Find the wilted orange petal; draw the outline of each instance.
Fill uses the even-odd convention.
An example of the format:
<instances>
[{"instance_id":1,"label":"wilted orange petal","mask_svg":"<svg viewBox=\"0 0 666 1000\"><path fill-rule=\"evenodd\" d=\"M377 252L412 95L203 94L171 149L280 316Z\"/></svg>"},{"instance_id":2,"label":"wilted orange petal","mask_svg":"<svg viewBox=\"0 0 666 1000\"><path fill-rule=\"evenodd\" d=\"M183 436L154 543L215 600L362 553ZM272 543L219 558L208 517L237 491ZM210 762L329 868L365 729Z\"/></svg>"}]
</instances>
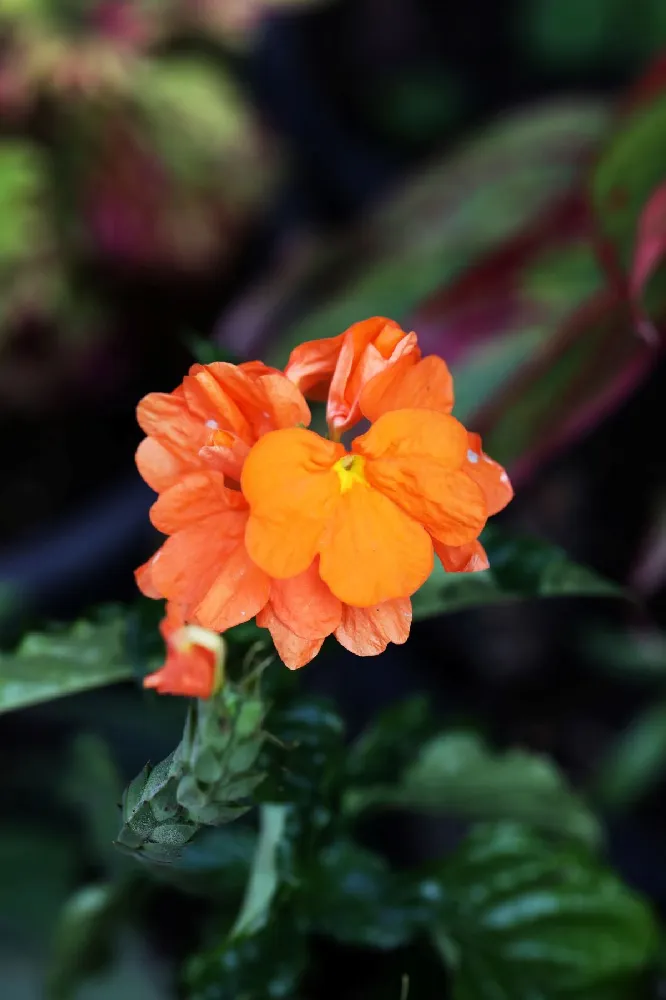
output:
<instances>
[{"instance_id":1,"label":"wilted orange petal","mask_svg":"<svg viewBox=\"0 0 666 1000\"><path fill-rule=\"evenodd\" d=\"M154 438L177 457L191 464L193 454L206 443L206 438L209 432L201 422L189 412L188 407L181 393L176 392L171 394L161 393L150 393L141 400L137 407L137 421L146 434Z\"/></svg>"},{"instance_id":2,"label":"wilted orange petal","mask_svg":"<svg viewBox=\"0 0 666 1000\"><path fill-rule=\"evenodd\" d=\"M461 469L467 453L467 431L454 417L426 410L398 410L384 414L368 432L353 443L353 449L367 458L365 473L369 482L417 521L425 526L434 537L451 545L461 545L476 539L487 519L487 512L481 489Z\"/></svg>"},{"instance_id":3,"label":"wilted orange petal","mask_svg":"<svg viewBox=\"0 0 666 1000\"><path fill-rule=\"evenodd\" d=\"M433 539L434 551L440 559L444 568L449 572L476 572L485 570L489 568L489 562L484 548L478 540L461 546L448 546Z\"/></svg>"},{"instance_id":4,"label":"wilted orange petal","mask_svg":"<svg viewBox=\"0 0 666 1000\"><path fill-rule=\"evenodd\" d=\"M159 493L171 486L183 475L193 470L197 465L196 458L192 457L189 461L183 461L165 448L155 439L151 437L145 437L136 450L136 463L139 473L147 484L154 490Z\"/></svg>"},{"instance_id":5,"label":"wilted orange petal","mask_svg":"<svg viewBox=\"0 0 666 1000\"><path fill-rule=\"evenodd\" d=\"M309 567L316 555L321 534L340 495L339 480L332 467L336 460L344 455L343 447L306 430L295 428L271 432L260 439L252 449L245 463L241 479L242 490L251 508L246 534L246 543L252 559L269 574L279 580L302 574Z\"/></svg>"},{"instance_id":6,"label":"wilted orange petal","mask_svg":"<svg viewBox=\"0 0 666 1000\"><path fill-rule=\"evenodd\" d=\"M361 608L344 605L341 622L335 633L336 639L349 651L360 656L376 655L384 651L389 642L400 644L404 643L409 635L412 618L411 602L408 597L385 602L375 607Z\"/></svg>"},{"instance_id":7,"label":"wilted orange petal","mask_svg":"<svg viewBox=\"0 0 666 1000\"><path fill-rule=\"evenodd\" d=\"M427 409L446 414L450 413L454 404L453 381L447 365L441 358L431 355L419 361L411 354L402 356L396 363L373 377L363 388L360 398L360 407L364 416L373 421L391 410L408 409Z\"/></svg>"},{"instance_id":8,"label":"wilted orange petal","mask_svg":"<svg viewBox=\"0 0 666 1000\"><path fill-rule=\"evenodd\" d=\"M222 473L210 470L191 473L161 494L150 510L150 518L157 530L167 534L172 534L206 518L227 510L239 510L246 509L247 505L241 493L227 488Z\"/></svg>"},{"instance_id":9,"label":"wilted orange petal","mask_svg":"<svg viewBox=\"0 0 666 1000\"><path fill-rule=\"evenodd\" d=\"M256 622L258 626L269 630L277 652L284 664L290 669L298 669L312 660L317 655L325 639L305 639L297 635L285 626L275 614L270 603L256 616Z\"/></svg>"},{"instance_id":10,"label":"wilted orange petal","mask_svg":"<svg viewBox=\"0 0 666 1000\"><path fill-rule=\"evenodd\" d=\"M432 542L424 528L398 508L390 499L368 486L356 484L341 495L320 544L320 574L334 594L343 602L361 607L370 607L395 598L410 596L424 583L432 570L433 560Z\"/></svg>"},{"instance_id":11,"label":"wilted orange petal","mask_svg":"<svg viewBox=\"0 0 666 1000\"><path fill-rule=\"evenodd\" d=\"M139 589L144 596L153 599L158 599L163 596L154 584L152 571L153 563L156 557L157 553L138 568L134 573L136 582Z\"/></svg>"},{"instance_id":12,"label":"wilted orange petal","mask_svg":"<svg viewBox=\"0 0 666 1000\"><path fill-rule=\"evenodd\" d=\"M198 522L176 533L166 540L152 564L152 580L160 595L189 607L195 606L202 600L218 576L225 559L242 537L247 518L247 512L227 511Z\"/></svg>"},{"instance_id":13,"label":"wilted orange petal","mask_svg":"<svg viewBox=\"0 0 666 1000\"><path fill-rule=\"evenodd\" d=\"M253 618L265 605L269 597L271 585L270 579L249 557L242 537L233 550L226 554L215 579L209 587L206 594L193 611L193 620L200 625L214 631L221 632Z\"/></svg>"},{"instance_id":14,"label":"wilted orange petal","mask_svg":"<svg viewBox=\"0 0 666 1000\"><path fill-rule=\"evenodd\" d=\"M264 391L270 406L271 422L272 428L278 429L293 427L300 424L306 427L310 424L311 416L309 408L302 394L294 384L281 373L272 373L259 377L259 384Z\"/></svg>"},{"instance_id":15,"label":"wilted orange petal","mask_svg":"<svg viewBox=\"0 0 666 1000\"><path fill-rule=\"evenodd\" d=\"M321 639L334 631L340 622L342 611L341 602L331 592L319 575L318 560L315 560L305 572L289 579L274 581L271 590L271 604L274 612L284 625L303 639Z\"/></svg>"},{"instance_id":16,"label":"wilted orange petal","mask_svg":"<svg viewBox=\"0 0 666 1000\"><path fill-rule=\"evenodd\" d=\"M464 468L465 473L478 484L482 491L484 496L489 515L493 515L503 509L513 498L513 489L506 471L497 463L482 451L481 440L478 434L469 433L469 446Z\"/></svg>"}]
</instances>

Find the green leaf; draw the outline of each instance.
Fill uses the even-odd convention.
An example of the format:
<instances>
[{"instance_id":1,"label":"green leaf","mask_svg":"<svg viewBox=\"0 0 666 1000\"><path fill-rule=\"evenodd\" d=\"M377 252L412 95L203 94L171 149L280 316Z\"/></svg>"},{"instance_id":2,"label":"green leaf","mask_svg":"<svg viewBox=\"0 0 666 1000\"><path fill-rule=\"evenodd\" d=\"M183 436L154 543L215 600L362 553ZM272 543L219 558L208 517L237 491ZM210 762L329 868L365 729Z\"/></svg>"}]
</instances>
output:
<instances>
[{"instance_id":1,"label":"green leaf","mask_svg":"<svg viewBox=\"0 0 666 1000\"><path fill-rule=\"evenodd\" d=\"M95 621L79 621L64 630L29 633L14 652L0 654L0 713L32 705L114 683L131 677L133 671L127 660L125 645L126 626L121 611L115 611L112 617Z\"/></svg>"},{"instance_id":2,"label":"green leaf","mask_svg":"<svg viewBox=\"0 0 666 1000\"><path fill-rule=\"evenodd\" d=\"M111 868L117 867L120 856L114 849L113 842L117 831L119 807L123 791L122 782L107 745L103 739L94 733L82 733L75 738L71 747L69 766L62 785L62 795L65 801L79 811L85 825L91 864L103 863Z\"/></svg>"},{"instance_id":3,"label":"green leaf","mask_svg":"<svg viewBox=\"0 0 666 1000\"><path fill-rule=\"evenodd\" d=\"M444 613L487 604L539 597L579 596L620 597L625 594L618 585L599 576L593 571L571 561L563 550L540 540L525 538L513 538L496 526L487 526L481 539L486 548L491 569L475 573L446 573L438 559L430 577L412 599L414 620L418 620Z\"/></svg>"},{"instance_id":4,"label":"green leaf","mask_svg":"<svg viewBox=\"0 0 666 1000\"><path fill-rule=\"evenodd\" d=\"M345 798L345 808L353 813L373 807L399 807L430 812L456 814L474 819L510 819L527 823L535 827L559 833L592 844L599 842L600 832L595 818L575 793L569 789L556 767L545 758L520 750L510 750L502 753L492 752L475 734L460 732L443 734L426 743L418 757L403 773L398 785L349 789Z\"/></svg>"},{"instance_id":5,"label":"green leaf","mask_svg":"<svg viewBox=\"0 0 666 1000\"><path fill-rule=\"evenodd\" d=\"M600 765L592 789L593 796L606 808L625 809L638 801L666 777L666 703L660 702L650 706L636 718L616 739Z\"/></svg>"},{"instance_id":6,"label":"green leaf","mask_svg":"<svg viewBox=\"0 0 666 1000\"><path fill-rule=\"evenodd\" d=\"M274 913L271 923L257 934L235 938L224 946L190 960L186 972L187 994L188 1000L290 1000L299 996L298 988L308 960L306 939L300 927L295 926L291 913L278 911Z\"/></svg>"},{"instance_id":7,"label":"green leaf","mask_svg":"<svg viewBox=\"0 0 666 1000\"><path fill-rule=\"evenodd\" d=\"M53 829L41 828L35 824L4 822L0 830L0 936L23 943L47 938L51 932L61 907L65 903L76 877L76 844L72 838Z\"/></svg>"},{"instance_id":8,"label":"green leaf","mask_svg":"<svg viewBox=\"0 0 666 1000\"><path fill-rule=\"evenodd\" d=\"M636 242L639 220L648 201L666 177L666 157L663 152L666 133L666 95L661 93L651 102L622 117L616 130L598 158L592 181L593 204L603 233L627 274L631 269L634 252L643 252ZM666 307L666 291L663 266L650 281L645 303L648 313L658 320L663 317Z\"/></svg>"},{"instance_id":9,"label":"green leaf","mask_svg":"<svg viewBox=\"0 0 666 1000\"><path fill-rule=\"evenodd\" d=\"M554 844L515 824L490 824L477 827L439 872L446 894L444 915L432 938L444 961L454 969L453 1000L578 1000L606 996L602 988L607 986L612 998L618 983L641 973L654 957L657 942L655 924L645 904L611 872L581 850Z\"/></svg>"},{"instance_id":10,"label":"green leaf","mask_svg":"<svg viewBox=\"0 0 666 1000\"><path fill-rule=\"evenodd\" d=\"M332 937L343 943L387 950L404 946L426 922L431 910L426 900L419 898L419 884L405 876L393 872L383 858L347 840L340 840L326 847L318 856L315 863L304 874L303 885L307 918L314 932Z\"/></svg>"},{"instance_id":11,"label":"green leaf","mask_svg":"<svg viewBox=\"0 0 666 1000\"><path fill-rule=\"evenodd\" d=\"M422 300L455 281L463 272L537 220L568 191L579 175L581 153L589 148L606 126L607 112L600 103L564 102L506 116L408 181L339 246L328 241L318 257L314 256L306 274L299 273L291 290L280 275L281 299L289 295L298 319L274 343L267 360L282 367L295 344L340 333L360 318L382 314L407 323Z\"/></svg>"},{"instance_id":12,"label":"green leaf","mask_svg":"<svg viewBox=\"0 0 666 1000\"><path fill-rule=\"evenodd\" d=\"M425 740L433 736L436 730L436 723L427 696L417 695L400 701L381 712L349 749L347 757L347 772L352 783L368 784L392 781L415 756Z\"/></svg>"},{"instance_id":13,"label":"green leaf","mask_svg":"<svg viewBox=\"0 0 666 1000\"><path fill-rule=\"evenodd\" d=\"M47 983L47 995L50 1000L75 1000L80 986L87 979L110 965L113 957L114 933L124 905L124 888L121 884L101 883L80 888L68 901L62 911L56 929Z\"/></svg>"},{"instance_id":14,"label":"green leaf","mask_svg":"<svg viewBox=\"0 0 666 1000\"><path fill-rule=\"evenodd\" d=\"M277 860L280 844L284 836L288 807L282 804L264 804L260 810L260 831L244 902L241 910L232 930L232 937L256 933L266 926L273 900L279 885L279 877Z\"/></svg>"}]
</instances>

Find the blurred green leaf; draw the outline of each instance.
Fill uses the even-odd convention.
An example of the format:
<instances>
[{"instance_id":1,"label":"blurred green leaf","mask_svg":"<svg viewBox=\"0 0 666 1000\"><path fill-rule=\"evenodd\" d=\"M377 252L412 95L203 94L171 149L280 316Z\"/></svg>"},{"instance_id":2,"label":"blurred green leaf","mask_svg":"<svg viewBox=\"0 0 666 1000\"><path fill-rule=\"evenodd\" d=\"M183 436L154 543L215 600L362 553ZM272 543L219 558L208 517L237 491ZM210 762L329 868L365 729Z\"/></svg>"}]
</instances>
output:
<instances>
[{"instance_id":1,"label":"blurred green leaf","mask_svg":"<svg viewBox=\"0 0 666 1000\"><path fill-rule=\"evenodd\" d=\"M562 549L536 539L512 537L500 528L492 525L486 528L481 539L486 548L490 564L489 570L473 573L446 573L438 559L432 574L420 590L412 597L413 617L418 620L462 609L514 600L541 597L578 596L619 597L626 596L620 586L599 576L593 571L571 561Z\"/></svg>"},{"instance_id":2,"label":"blurred green leaf","mask_svg":"<svg viewBox=\"0 0 666 1000\"><path fill-rule=\"evenodd\" d=\"M299 996L298 987L308 962L307 942L301 928L295 925L290 913L277 910L272 916L271 923L255 935L239 937L212 951L196 956L189 961L185 974L188 1000L274 1000L290 1000Z\"/></svg>"},{"instance_id":3,"label":"blurred green leaf","mask_svg":"<svg viewBox=\"0 0 666 1000\"><path fill-rule=\"evenodd\" d=\"M349 789L344 800L345 808L353 814L371 808L403 808L430 812L455 814L474 819L511 819L594 844L601 838L598 823L581 799L569 789L555 765L545 758L520 750L511 750L500 753L490 750L477 735L462 732L439 735L426 743L416 760L404 770L397 784Z\"/></svg>"},{"instance_id":4,"label":"blurred green leaf","mask_svg":"<svg viewBox=\"0 0 666 1000\"><path fill-rule=\"evenodd\" d=\"M20 708L114 683L128 678L133 674L126 655L125 642L126 627L122 611L111 608L110 614L95 621L78 621L66 629L27 634L14 652L0 654L0 713Z\"/></svg>"},{"instance_id":5,"label":"blurred green leaf","mask_svg":"<svg viewBox=\"0 0 666 1000\"><path fill-rule=\"evenodd\" d=\"M344 726L341 718L327 700L310 697L301 697L293 700L291 704L270 713L267 724L271 734L279 743L269 745L260 764L269 770L267 779L258 792L263 801L296 803L301 808L309 803L316 807L317 814L324 815L342 777L344 765ZM313 814L310 819L317 825L318 817Z\"/></svg>"},{"instance_id":6,"label":"blurred green leaf","mask_svg":"<svg viewBox=\"0 0 666 1000\"><path fill-rule=\"evenodd\" d=\"M0 211L3 222L0 232L0 272L10 264L14 265L31 257L37 252L44 250L48 236L44 198L48 179L46 162L41 149L27 142L4 138L0 150Z\"/></svg>"},{"instance_id":7,"label":"blurred green leaf","mask_svg":"<svg viewBox=\"0 0 666 1000\"><path fill-rule=\"evenodd\" d=\"M50 1000L75 1000L80 985L93 975L108 967L113 959L114 939L120 912L124 906L124 885L109 883L101 883L83 887L71 896L63 909L56 927L47 983L47 995Z\"/></svg>"},{"instance_id":8,"label":"blurred green leaf","mask_svg":"<svg viewBox=\"0 0 666 1000\"><path fill-rule=\"evenodd\" d=\"M558 203L579 175L581 154L588 149L606 126L607 114L601 103L560 103L505 116L461 148L415 176L364 222L364 226L337 246L328 244L305 278L300 274L291 296L303 296L297 304L301 318L282 335L270 353L270 363L284 364L291 349L300 342L337 334L365 316L386 315L406 323L424 299L453 282L471 266L534 223L552 205ZM313 300L309 288L324 290Z\"/></svg>"},{"instance_id":9,"label":"blurred green leaf","mask_svg":"<svg viewBox=\"0 0 666 1000\"><path fill-rule=\"evenodd\" d=\"M434 736L437 726L428 698L423 695L416 695L393 704L381 712L347 751L347 772L351 781L366 784L392 781L415 756L426 740Z\"/></svg>"},{"instance_id":10,"label":"blurred green leaf","mask_svg":"<svg viewBox=\"0 0 666 1000\"><path fill-rule=\"evenodd\" d=\"M638 221L649 198L666 177L666 154L664 150L664 137L666 133L666 95L661 94L650 103L643 104L633 113L628 113L621 117L615 130L599 156L592 179L592 200L601 229L615 251L626 273L630 272ZM663 311L663 293L660 304Z\"/></svg>"},{"instance_id":11,"label":"blurred green leaf","mask_svg":"<svg viewBox=\"0 0 666 1000\"><path fill-rule=\"evenodd\" d=\"M419 898L419 886L417 882L392 871L383 858L347 840L340 840L326 847L318 856L315 864L304 872L303 895L307 918L313 932L331 937L343 943L386 950L405 946L426 922L432 911L425 900Z\"/></svg>"},{"instance_id":12,"label":"blurred green leaf","mask_svg":"<svg viewBox=\"0 0 666 1000\"><path fill-rule=\"evenodd\" d=\"M57 916L69 893L75 877L77 864L75 840L56 829L42 829L37 824L17 823L5 823L0 830L0 928L5 939L22 942L38 940L40 944L50 934Z\"/></svg>"},{"instance_id":13,"label":"blurred green leaf","mask_svg":"<svg viewBox=\"0 0 666 1000\"><path fill-rule=\"evenodd\" d=\"M606 66L610 63L621 66L646 57L666 42L666 23L659 16L660 0L636 0L635 5L629 5L623 0L558 0L557 4L549 0L528 0L520 6L520 27L525 43L525 51L539 62L561 70Z\"/></svg>"},{"instance_id":14,"label":"blurred green leaf","mask_svg":"<svg viewBox=\"0 0 666 1000\"><path fill-rule=\"evenodd\" d=\"M445 916L432 937L445 962L454 968L453 1000L545 1000L570 998L580 1000L594 997L617 996L616 988L627 977L637 977L655 957L657 939L655 924L645 904L612 873L582 850L555 844L513 824L478 826L439 872L446 891Z\"/></svg>"},{"instance_id":15,"label":"blurred green leaf","mask_svg":"<svg viewBox=\"0 0 666 1000\"><path fill-rule=\"evenodd\" d=\"M666 777L666 703L659 702L649 706L617 737L600 764L592 786L592 795L603 807L615 809L626 809L638 801Z\"/></svg>"},{"instance_id":16,"label":"blurred green leaf","mask_svg":"<svg viewBox=\"0 0 666 1000\"><path fill-rule=\"evenodd\" d=\"M123 789L122 781L105 741L96 734L82 733L75 737L70 750L69 766L62 783L62 796L67 802L78 810L84 821L86 830L91 863L96 864L102 863L114 870L117 864L119 856L113 845L118 826L119 810Z\"/></svg>"},{"instance_id":17,"label":"blurred green leaf","mask_svg":"<svg viewBox=\"0 0 666 1000\"><path fill-rule=\"evenodd\" d=\"M272 904L280 882L278 867L278 851L284 835L287 816L287 807L282 804L265 804L260 807L260 830L245 897L242 908L231 932L232 937L255 934L267 925Z\"/></svg>"},{"instance_id":18,"label":"blurred green leaf","mask_svg":"<svg viewBox=\"0 0 666 1000\"><path fill-rule=\"evenodd\" d=\"M666 677L666 635L655 630L607 629L593 631L583 638L582 647L597 668L624 678L646 681L658 681Z\"/></svg>"}]
</instances>

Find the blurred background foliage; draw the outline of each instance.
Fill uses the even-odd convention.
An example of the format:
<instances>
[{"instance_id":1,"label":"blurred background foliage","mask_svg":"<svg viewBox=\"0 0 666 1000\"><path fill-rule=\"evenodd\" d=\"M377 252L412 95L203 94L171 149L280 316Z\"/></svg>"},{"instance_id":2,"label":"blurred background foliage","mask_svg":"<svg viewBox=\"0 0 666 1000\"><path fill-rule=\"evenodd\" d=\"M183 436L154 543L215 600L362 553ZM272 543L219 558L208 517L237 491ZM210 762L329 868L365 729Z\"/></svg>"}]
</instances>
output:
<instances>
[{"instance_id":1,"label":"blurred background foliage","mask_svg":"<svg viewBox=\"0 0 666 1000\"><path fill-rule=\"evenodd\" d=\"M666 760L666 529L663 448L666 201L666 6L659 0L204 0L0 0L0 624L6 652L0 660L0 981L7 1000L84 998L398 997L467 1000L631 1000L661 996L666 974L651 912L663 921ZM159 661L158 609L134 600L131 571L156 544L145 514L151 497L132 469L135 402L148 389L171 389L192 359L263 357L281 365L296 341L333 334L376 312L417 330L425 350L445 356L456 376L456 414L483 434L485 448L508 467L519 494L487 541L493 569L474 578L433 576L415 603L418 621L408 646L362 664L331 648L294 681L274 665L264 725L292 754L264 745L258 811L187 840L170 865L141 864L117 850L122 790L145 766L165 760L181 739L187 706L141 693L136 681ZM239 663L256 634L229 639Z\"/></svg>"}]
</instances>

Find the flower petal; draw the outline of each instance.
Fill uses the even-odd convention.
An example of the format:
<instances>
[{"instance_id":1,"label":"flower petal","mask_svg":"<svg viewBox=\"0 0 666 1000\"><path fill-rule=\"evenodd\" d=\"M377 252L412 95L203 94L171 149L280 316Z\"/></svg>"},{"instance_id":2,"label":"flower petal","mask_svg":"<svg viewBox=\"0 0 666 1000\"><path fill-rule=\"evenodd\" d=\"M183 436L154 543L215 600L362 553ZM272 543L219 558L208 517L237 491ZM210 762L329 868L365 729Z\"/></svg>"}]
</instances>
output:
<instances>
[{"instance_id":1,"label":"flower petal","mask_svg":"<svg viewBox=\"0 0 666 1000\"><path fill-rule=\"evenodd\" d=\"M271 583L270 579L250 558L245 547L244 541L241 537L235 546L225 557L218 574L207 590L205 595L193 611L193 620L200 625L217 632L221 632L253 618L265 605L269 598Z\"/></svg>"},{"instance_id":2,"label":"flower petal","mask_svg":"<svg viewBox=\"0 0 666 1000\"><path fill-rule=\"evenodd\" d=\"M467 431L454 417L426 410L398 410L384 414L368 432L354 442L353 449L366 457L365 474L369 483L422 525L438 540L451 545L463 545L477 538L487 519L487 511L481 489L461 469L467 453Z\"/></svg>"},{"instance_id":3,"label":"flower petal","mask_svg":"<svg viewBox=\"0 0 666 1000\"><path fill-rule=\"evenodd\" d=\"M150 519L157 530L170 535L202 520L228 510L246 510L247 505L241 493L227 488L223 474L213 470L205 470L190 474L162 493L150 510Z\"/></svg>"},{"instance_id":4,"label":"flower petal","mask_svg":"<svg viewBox=\"0 0 666 1000\"><path fill-rule=\"evenodd\" d=\"M404 513L384 495L367 485L357 484L341 495L320 544L320 574L340 601L360 607L370 607L395 598L410 596L424 583L432 570L433 560L432 542L424 528Z\"/></svg>"},{"instance_id":5,"label":"flower petal","mask_svg":"<svg viewBox=\"0 0 666 1000\"><path fill-rule=\"evenodd\" d=\"M256 622L259 627L268 628L277 652L280 658L289 669L296 670L309 662L317 655L325 639L305 639L297 635L285 626L275 614L270 603L257 614Z\"/></svg>"},{"instance_id":6,"label":"flower petal","mask_svg":"<svg viewBox=\"0 0 666 1000\"><path fill-rule=\"evenodd\" d=\"M343 340L344 334L333 337L310 341L299 345L292 350L284 373L305 395L316 385L321 382L328 382L334 370Z\"/></svg>"},{"instance_id":7,"label":"flower petal","mask_svg":"<svg viewBox=\"0 0 666 1000\"><path fill-rule=\"evenodd\" d=\"M137 407L137 421L146 434L154 438L176 457L190 464L199 448L205 444L209 431L199 419L191 414L183 395L177 391L173 393L150 393L141 400Z\"/></svg>"},{"instance_id":8,"label":"flower petal","mask_svg":"<svg viewBox=\"0 0 666 1000\"><path fill-rule=\"evenodd\" d=\"M482 545L478 540L461 546L449 546L433 540L434 550L447 572L476 572L485 570L489 568L489 563L487 555Z\"/></svg>"},{"instance_id":9,"label":"flower petal","mask_svg":"<svg viewBox=\"0 0 666 1000\"><path fill-rule=\"evenodd\" d=\"M202 463L214 470L223 473L225 477L234 482L239 483L244 462L250 450L250 446L231 431L214 431L208 444L200 449L199 454Z\"/></svg>"},{"instance_id":10,"label":"flower petal","mask_svg":"<svg viewBox=\"0 0 666 1000\"><path fill-rule=\"evenodd\" d=\"M469 448L464 466L465 473L478 484L484 496L489 515L493 515L503 509L511 500L514 494L508 475L501 465L497 463L482 451L480 435L469 432L468 439Z\"/></svg>"},{"instance_id":11,"label":"flower petal","mask_svg":"<svg viewBox=\"0 0 666 1000\"><path fill-rule=\"evenodd\" d=\"M271 603L274 613L286 627L302 638L307 639L321 639L333 632L340 622L342 613L341 602L331 592L319 575L318 559L306 571L290 579L274 581L271 590Z\"/></svg>"},{"instance_id":12,"label":"flower petal","mask_svg":"<svg viewBox=\"0 0 666 1000\"><path fill-rule=\"evenodd\" d=\"M404 643L409 635L412 618L411 602L408 597L385 602L375 607L361 608L344 605L341 622L335 632L335 636L342 646L358 656L378 655L384 651L389 642L400 644Z\"/></svg>"},{"instance_id":13,"label":"flower petal","mask_svg":"<svg viewBox=\"0 0 666 1000\"><path fill-rule=\"evenodd\" d=\"M154 560L158 557L159 551L137 569L134 574L137 585L141 593L145 596L152 599L159 599L163 596L154 584L152 571Z\"/></svg>"},{"instance_id":14,"label":"flower petal","mask_svg":"<svg viewBox=\"0 0 666 1000\"><path fill-rule=\"evenodd\" d=\"M311 418L310 410L301 392L283 373L270 373L260 377L258 381L265 394L270 407L271 421L271 429L278 429L294 427L301 423L306 427L310 424Z\"/></svg>"},{"instance_id":15,"label":"flower petal","mask_svg":"<svg viewBox=\"0 0 666 1000\"><path fill-rule=\"evenodd\" d=\"M197 522L174 534L165 541L152 563L152 580L155 588L161 596L191 608L199 604L215 581L225 560L242 538L247 518L247 512L230 510Z\"/></svg>"},{"instance_id":16,"label":"flower petal","mask_svg":"<svg viewBox=\"0 0 666 1000\"><path fill-rule=\"evenodd\" d=\"M198 465L195 454L187 462L176 456L161 444L154 437L146 437L138 446L135 457L138 470L142 478L155 492L159 493L171 486L183 475L194 470Z\"/></svg>"},{"instance_id":17,"label":"flower petal","mask_svg":"<svg viewBox=\"0 0 666 1000\"><path fill-rule=\"evenodd\" d=\"M189 375L183 379L183 389L185 398L191 410L198 415L209 434L211 429L230 429L248 443L252 443L253 437L249 421L231 396L215 377L212 371L213 366L204 366L199 365L191 367Z\"/></svg>"},{"instance_id":18,"label":"flower petal","mask_svg":"<svg viewBox=\"0 0 666 1000\"><path fill-rule=\"evenodd\" d=\"M389 460L416 457L427 459L440 467L453 470L461 468L468 451L468 434L462 424L452 416L425 410L410 408L388 412L380 417L367 433L355 439L351 449L371 460Z\"/></svg>"},{"instance_id":19,"label":"flower petal","mask_svg":"<svg viewBox=\"0 0 666 1000\"><path fill-rule=\"evenodd\" d=\"M244 466L241 479L242 491L250 506L251 513L246 532L246 543L252 559L268 573L279 580L293 577L307 570L316 555L323 530L340 496L339 480L332 468L337 459L345 455L342 446L326 440L309 431L296 428L272 432L266 435L252 448Z\"/></svg>"},{"instance_id":20,"label":"flower petal","mask_svg":"<svg viewBox=\"0 0 666 1000\"><path fill-rule=\"evenodd\" d=\"M373 377L364 387L360 396L360 408L364 416L373 421L377 420L383 414L393 410L408 409L426 409L448 414L452 411L454 402L453 381L447 365L441 358L431 355L415 363L418 356L406 353L392 365Z\"/></svg>"}]
</instances>

